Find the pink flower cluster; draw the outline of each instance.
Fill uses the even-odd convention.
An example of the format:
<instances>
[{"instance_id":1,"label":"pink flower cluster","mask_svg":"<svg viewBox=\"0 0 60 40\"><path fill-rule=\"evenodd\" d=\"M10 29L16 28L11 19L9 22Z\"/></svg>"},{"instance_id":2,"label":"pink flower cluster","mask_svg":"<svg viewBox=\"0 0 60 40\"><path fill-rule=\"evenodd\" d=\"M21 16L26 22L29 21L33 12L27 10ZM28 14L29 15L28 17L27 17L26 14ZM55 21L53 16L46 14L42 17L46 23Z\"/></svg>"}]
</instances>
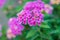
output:
<instances>
[{"instance_id":1,"label":"pink flower cluster","mask_svg":"<svg viewBox=\"0 0 60 40\"><path fill-rule=\"evenodd\" d=\"M17 18L10 18L9 22L8 22L13 34L15 35L20 34L21 36L22 33L23 28L24 30L24 26L18 23L18 22Z\"/></svg>"},{"instance_id":2,"label":"pink flower cluster","mask_svg":"<svg viewBox=\"0 0 60 40\"><path fill-rule=\"evenodd\" d=\"M24 6L22 11L17 14L17 18L12 18L8 21L10 22L8 22L13 34L17 35L20 34L21 36L23 29L24 31L24 26L22 26L28 24L30 26L35 26L38 25L39 27L44 18L44 14L41 12L46 10L44 2L37 0L39 1L35 1L27 2L25 6ZM53 10L51 9L47 8L47 10L50 9L48 10Z\"/></svg>"},{"instance_id":3,"label":"pink flower cluster","mask_svg":"<svg viewBox=\"0 0 60 40\"><path fill-rule=\"evenodd\" d=\"M19 23L22 24L26 24L24 25L29 24L29 26L36 26L36 25L40 26L40 25L43 20L44 15L39 11L39 10L35 9L31 11L27 10L22 10L18 15L17 13L18 17L17 18Z\"/></svg>"},{"instance_id":4,"label":"pink flower cluster","mask_svg":"<svg viewBox=\"0 0 60 40\"><path fill-rule=\"evenodd\" d=\"M44 15L42 14L42 10L44 10L44 3L42 1L38 2L39 1L32 1L34 2L30 2L26 3L26 4L21 12L17 14L18 17L17 18L19 21L19 23L24 24L29 24L29 26L36 26L36 25L40 26L41 22L43 21Z\"/></svg>"}]
</instances>

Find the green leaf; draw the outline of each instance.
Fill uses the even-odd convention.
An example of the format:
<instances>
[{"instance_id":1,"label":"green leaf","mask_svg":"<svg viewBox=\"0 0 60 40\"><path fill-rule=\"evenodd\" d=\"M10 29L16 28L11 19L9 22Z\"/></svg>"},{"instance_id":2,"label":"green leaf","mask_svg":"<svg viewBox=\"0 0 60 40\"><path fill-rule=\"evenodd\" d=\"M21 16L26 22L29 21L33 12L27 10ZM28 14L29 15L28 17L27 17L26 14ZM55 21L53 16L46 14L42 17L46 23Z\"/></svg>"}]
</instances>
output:
<instances>
[{"instance_id":1,"label":"green leaf","mask_svg":"<svg viewBox=\"0 0 60 40\"><path fill-rule=\"evenodd\" d=\"M45 3L49 3L51 1L49 0L41 0Z\"/></svg>"},{"instance_id":2,"label":"green leaf","mask_svg":"<svg viewBox=\"0 0 60 40\"><path fill-rule=\"evenodd\" d=\"M26 37L27 38L33 37L36 33L36 30L32 30L32 28L28 33Z\"/></svg>"},{"instance_id":3,"label":"green leaf","mask_svg":"<svg viewBox=\"0 0 60 40\"><path fill-rule=\"evenodd\" d=\"M17 36L14 38L12 39L15 40L21 40L20 36L21 35Z\"/></svg>"},{"instance_id":4,"label":"green leaf","mask_svg":"<svg viewBox=\"0 0 60 40\"><path fill-rule=\"evenodd\" d=\"M33 40L34 40L40 35L36 34L35 36L30 39Z\"/></svg>"},{"instance_id":5,"label":"green leaf","mask_svg":"<svg viewBox=\"0 0 60 40\"><path fill-rule=\"evenodd\" d=\"M17 11L15 12L18 12L22 10L23 9L23 5L18 5L20 6L17 6L15 10Z\"/></svg>"},{"instance_id":6,"label":"green leaf","mask_svg":"<svg viewBox=\"0 0 60 40\"><path fill-rule=\"evenodd\" d=\"M47 24L49 23L44 22L39 26L42 28L49 28L51 27Z\"/></svg>"},{"instance_id":7,"label":"green leaf","mask_svg":"<svg viewBox=\"0 0 60 40\"><path fill-rule=\"evenodd\" d=\"M6 35L3 34L0 39L1 40L7 40L7 39Z\"/></svg>"}]
</instances>

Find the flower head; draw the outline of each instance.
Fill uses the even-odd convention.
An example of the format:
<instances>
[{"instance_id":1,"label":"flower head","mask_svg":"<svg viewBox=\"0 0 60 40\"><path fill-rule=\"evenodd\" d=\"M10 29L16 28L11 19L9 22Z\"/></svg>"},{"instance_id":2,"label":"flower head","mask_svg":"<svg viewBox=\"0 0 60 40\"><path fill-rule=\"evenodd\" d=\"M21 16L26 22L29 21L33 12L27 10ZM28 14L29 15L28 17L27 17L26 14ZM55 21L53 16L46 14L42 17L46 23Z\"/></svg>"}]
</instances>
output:
<instances>
[{"instance_id":1,"label":"flower head","mask_svg":"<svg viewBox=\"0 0 60 40\"><path fill-rule=\"evenodd\" d=\"M53 9L53 7L48 4L45 4L45 12L49 14L51 14Z\"/></svg>"},{"instance_id":2,"label":"flower head","mask_svg":"<svg viewBox=\"0 0 60 40\"><path fill-rule=\"evenodd\" d=\"M29 2L25 5L23 10L17 14L18 17L17 18L19 21L20 22L23 24L29 24L31 26L35 26L38 25L39 27L43 19L44 15L43 15L41 10L45 9L44 8L44 3L42 2L35 1L33 2Z\"/></svg>"},{"instance_id":3,"label":"flower head","mask_svg":"<svg viewBox=\"0 0 60 40\"><path fill-rule=\"evenodd\" d=\"M20 34L21 35L24 28L24 26L20 24L19 23L17 19L18 18L12 18L9 20L9 24L11 31L12 29L12 33L16 35Z\"/></svg>"},{"instance_id":4,"label":"flower head","mask_svg":"<svg viewBox=\"0 0 60 40\"><path fill-rule=\"evenodd\" d=\"M44 18L44 14L41 12L43 11L47 12L49 15L52 10L52 6L51 8L50 6L45 4L45 3L40 0L41 1L38 0L37 1L33 1L27 2L25 6L24 6L22 11L21 11L17 14L17 18L11 18L8 23L9 23L10 29L11 29L13 34L16 35L20 34L21 35L24 28L24 26L22 26L28 24L30 26L36 26L36 25L40 26L41 22L43 22Z\"/></svg>"},{"instance_id":5,"label":"flower head","mask_svg":"<svg viewBox=\"0 0 60 40\"><path fill-rule=\"evenodd\" d=\"M37 9L42 10L44 7L44 2L40 1L41 2L37 1L30 1L32 2L27 2L25 6L24 7L25 10L32 10L36 8Z\"/></svg>"}]
</instances>

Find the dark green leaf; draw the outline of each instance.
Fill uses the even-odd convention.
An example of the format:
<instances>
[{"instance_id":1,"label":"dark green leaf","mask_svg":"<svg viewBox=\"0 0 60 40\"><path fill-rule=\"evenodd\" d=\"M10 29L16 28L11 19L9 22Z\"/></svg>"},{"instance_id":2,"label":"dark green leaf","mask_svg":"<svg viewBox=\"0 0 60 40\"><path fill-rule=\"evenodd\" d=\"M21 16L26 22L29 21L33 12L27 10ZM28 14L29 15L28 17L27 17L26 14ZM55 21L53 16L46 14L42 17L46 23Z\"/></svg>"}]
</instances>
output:
<instances>
[{"instance_id":1,"label":"dark green leaf","mask_svg":"<svg viewBox=\"0 0 60 40\"><path fill-rule=\"evenodd\" d=\"M32 37L36 34L36 30L32 30L32 28L27 34L26 38L28 38Z\"/></svg>"}]
</instances>

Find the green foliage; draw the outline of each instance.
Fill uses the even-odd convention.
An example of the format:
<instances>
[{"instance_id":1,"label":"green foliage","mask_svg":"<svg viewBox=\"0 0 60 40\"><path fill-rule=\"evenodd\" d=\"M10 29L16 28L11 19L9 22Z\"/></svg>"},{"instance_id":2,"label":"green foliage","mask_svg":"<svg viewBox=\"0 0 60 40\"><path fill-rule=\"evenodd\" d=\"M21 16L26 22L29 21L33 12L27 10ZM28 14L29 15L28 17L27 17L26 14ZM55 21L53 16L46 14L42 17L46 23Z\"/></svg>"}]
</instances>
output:
<instances>
[{"instance_id":1,"label":"green foliage","mask_svg":"<svg viewBox=\"0 0 60 40\"><path fill-rule=\"evenodd\" d=\"M40 26L40 27L45 28L49 28L51 27L47 24L49 23L43 22Z\"/></svg>"},{"instance_id":2,"label":"green foliage","mask_svg":"<svg viewBox=\"0 0 60 40\"><path fill-rule=\"evenodd\" d=\"M20 36L21 35L17 36L14 38L12 39L15 40L21 40Z\"/></svg>"},{"instance_id":3,"label":"green foliage","mask_svg":"<svg viewBox=\"0 0 60 40\"><path fill-rule=\"evenodd\" d=\"M0 40L7 40L6 33L6 28L8 27L4 26L2 28L2 37L1 35Z\"/></svg>"},{"instance_id":4,"label":"green foliage","mask_svg":"<svg viewBox=\"0 0 60 40\"><path fill-rule=\"evenodd\" d=\"M45 3L49 3L51 1L49 0L41 0Z\"/></svg>"},{"instance_id":5,"label":"green foliage","mask_svg":"<svg viewBox=\"0 0 60 40\"><path fill-rule=\"evenodd\" d=\"M31 29L28 33L26 37L27 38L34 37L32 36L36 35L36 30Z\"/></svg>"}]
</instances>

